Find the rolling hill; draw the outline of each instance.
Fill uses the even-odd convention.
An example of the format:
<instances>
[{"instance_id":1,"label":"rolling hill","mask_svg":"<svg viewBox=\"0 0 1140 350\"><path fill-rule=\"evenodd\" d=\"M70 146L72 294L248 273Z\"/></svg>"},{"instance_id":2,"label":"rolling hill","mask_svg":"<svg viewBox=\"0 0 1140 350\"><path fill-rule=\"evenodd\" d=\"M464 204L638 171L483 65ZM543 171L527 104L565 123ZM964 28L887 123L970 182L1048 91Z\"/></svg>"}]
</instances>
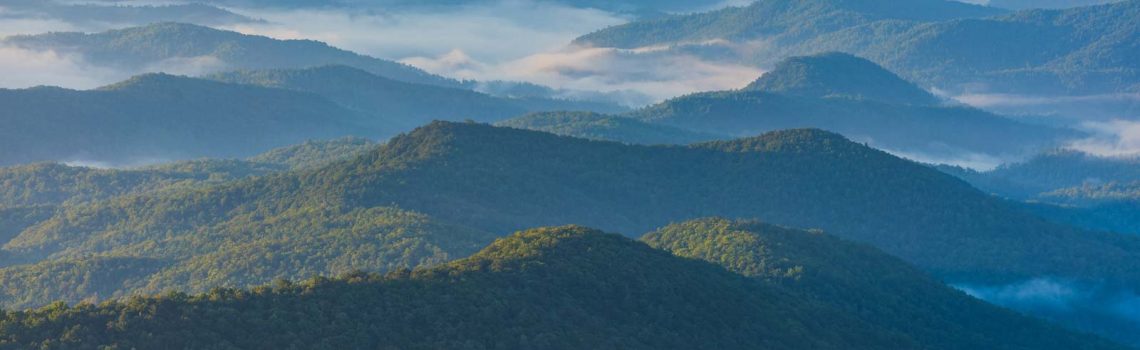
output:
<instances>
[{"instance_id":1,"label":"rolling hill","mask_svg":"<svg viewBox=\"0 0 1140 350\"><path fill-rule=\"evenodd\" d=\"M385 277L357 273L333 280L318 279L299 284L282 282L248 291L219 289L197 296L177 294L74 307L58 304L37 310L3 313L0 317L0 343L18 347L67 346L139 348L163 347L304 348L385 348L426 349L448 348L647 349L677 348L696 349L837 349L970 348L968 340L947 344L925 343L857 320L852 316L771 285L763 284L700 261L679 258L619 236L574 226L528 230L497 241L473 256L435 268L395 272ZM989 311L1013 321L986 331L1012 330L1005 336L985 344L1003 348L1068 349L1115 349L1120 347L1094 338L1063 332L991 307Z\"/></svg>"},{"instance_id":2,"label":"rolling hill","mask_svg":"<svg viewBox=\"0 0 1140 350\"><path fill-rule=\"evenodd\" d=\"M332 140L312 141L271 150L245 160L225 159L202 159L176 162L131 169L102 169L53 163L43 163L5 168L0 168L0 207L29 207L66 205L101 201L125 195L211 185L291 170L311 168L354 157L374 148L377 144L366 139L347 137Z\"/></svg>"},{"instance_id":3,"label":"rolling hill","mask_svg":"<svg viewBox=\"0 0 1140 350\"><path fill-rule=\"evenodd\" d=\"M642 239L653 247L670 251L681 257L699 259L723 266L733 272L782 286L830 307L856 316L861 322L908 336L925 349L1014 348L1034 349L1089 346L1085 343L1063 345L1052 339L1039 338L1040 334L1053 333L1039 331L1040 327L1014 313L971 298L897 259L866 246L843 241L822 233L791 229L750 221L737 221L715 218L673 224L645 235Z\"/></svg>"},{"instance_id":4,"label":"rolling hill","mask_svg":"<svg viewBox=\"0 0 1140 350\"><path fill-rule=\"evenodd\" d=\"M773 70L763 75L744 89L749 90L803 97L816 97L820 98L837 97L865 100L904 105L940 105L942 101L927 91L870 61L844 53L833 52L809 56L793 57L778 63Z\"/></svg>"}]
</instances>

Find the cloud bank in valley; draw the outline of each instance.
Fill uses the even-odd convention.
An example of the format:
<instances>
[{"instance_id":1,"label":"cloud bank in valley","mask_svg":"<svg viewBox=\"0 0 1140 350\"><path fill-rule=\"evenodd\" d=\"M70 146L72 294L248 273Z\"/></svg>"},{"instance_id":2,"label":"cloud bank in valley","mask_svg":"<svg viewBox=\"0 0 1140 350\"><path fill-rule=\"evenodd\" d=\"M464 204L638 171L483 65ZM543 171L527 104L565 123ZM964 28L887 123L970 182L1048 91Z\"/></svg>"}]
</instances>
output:
<instances>
[{"instance_id":1,"label":"cloud bank in valley","mask_svg":"<svg viewBox=\"0 0 1140 350\"><path fill-rule=\"evenodd\" d=\"M1140 295L1130 290L1042 277L1005 285L979 285L957 284L953 286L969 295L985 301L1017 310L1050 317L1067 317L1073 314L1090 314L1105 315L1127 324L1140 325Z\"/></svg>"},{"instance_id":2,"label":"cloud bank in valley","mask_svg":"<svg viewBox=\"0 0 1140 350\"><path fill-rule=\"evenodd\" d=\"M1140 156L1140 121L1120 119L1103 122L1087 122L1083 124L1083 128L1090 132L1093 136L1072 142L1068 147L1096 155L1111 157L1123 157Z\"/></svg>"},{"instance_id":3,"label":"cloud bank in valley","mask_svg":"<svg viewBox=\"0 0 1140 350\"><path fill-rule=\"evenodd\" d=\"M88 89L97 87L129 77L129 73L122 72L89 64L80 57L61 54L51 51L37 51L7 46L0 46L0 88L23 88L42 85L59 86L78 89Z\"/></svg>"},{"instance_id":4,"label":"cloud bank in valley","mask_svg":"<svg viewBox=\"0 0 1140 350\"><path fill-rule=\"evenodd\" d=\"M555 4L517 0L433 10L412 9L405 12L362 11L350 13L339 9L261 10L255 12L268 22L230 26L235 31L284 39L309 38L370 55L401 61L436 74L462 79L523 81L569 90L607 91L624 92L626 104L641 105L696 91L731 89L742 87L762 73L759 69L734 64L716 63L693 56L649 49L625 50L568 46L571 41L582 34L628 21L623 16L592 9L573 8Z\"/></svg>"},{"instance_id":5,"label":"cloud bank in valley","mask_svg":"<svg viewBox=\"0 0 1140 350\"><path fill-rule=\"evenodd\" d=\"M437 74L461 79L522 81L549 86L566 91L565 97L583 96L573 91L610 91L615 99L631 105L641 105L692 92L740 88L763 73L758 69L731 63L721 63L681 51L652 48L628 50L568 46L571 41L582 34L629 21L625 15L529 0L504 0L473 5L441 7L409 7L390 11L379 8L303 8L299 9L225 8L229 11L264 21L230 23L219 28L280 39L310 39L371 56L401 61ZM117 71L89 64L80 57L8 48L0 52L0 61L13 63L1 70L12 73L0 81L0 86L12 88L47 85L84 89L109 84L136 74L158 71L184 75L200 75L226 69L224 62L213 61L208 57L187 57L158 62L129 71ZM130 26L126 24L77 22L0 12L0 35L30 34L54 31L94 32Z\"/></svg>"},{"instance_id":6,"label":"cloud bank in valley","mask_svg":"<svg viewBox=\"0 0 1140 350\"><path fill-rule=\"evenodd\" d=\"M404 59L403 62L437 73L466 79L485 80L500 79L524 81L566 89L604 91L636 91L646 96L642 100L626 102L633 105L642 105L693 92L734 89L743 87L764 73L760 69L747 66L712 62L693 56L653 50L630 50L571 46L555 51L545 52L502 62L481 62L458 50L436 57L416 57Z\"/></svg>"}]
</instances>

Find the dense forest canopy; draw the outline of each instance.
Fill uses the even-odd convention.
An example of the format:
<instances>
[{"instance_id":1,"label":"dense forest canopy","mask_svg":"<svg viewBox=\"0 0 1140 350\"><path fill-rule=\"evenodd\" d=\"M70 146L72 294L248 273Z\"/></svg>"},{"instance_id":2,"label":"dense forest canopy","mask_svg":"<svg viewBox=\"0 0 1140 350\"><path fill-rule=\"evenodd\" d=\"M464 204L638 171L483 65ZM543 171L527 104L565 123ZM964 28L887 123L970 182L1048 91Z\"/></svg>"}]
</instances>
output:
<instances>
[{"instance_id":1,"label":"dense forest canopy","mask_svg":"<svg viewBox=\"0 0 1140 350\"><path fill-rule=\"evenodd\" d=\"M971 349L974 333L962 332L962 338L941 342L856 319L850 310L841 310L778 285L745 278L708 263L676 257L620 236L576 226L531 229L498 240L474 255L436 268L397 271L384 275L354 273L335 279L314 279L302 283L280 282L248 291L217 289L198 295L175 294L72 307L57 303L38 310L0 313L0 347L85 348L331 348L356 349L377 348L425 349L448 348L653 349L672 348L703 349L901 349L906 348ZM984 319L995 315L1005 319L1012 334L987 340L986 345L1005 348L1044 349L1116 349L1120 347L1095 338L1065 332L1009 312L959 297L983 313L965 315ZM940 311L931 310L924 315L942 317Z\"/></svg>"}]
</instances>

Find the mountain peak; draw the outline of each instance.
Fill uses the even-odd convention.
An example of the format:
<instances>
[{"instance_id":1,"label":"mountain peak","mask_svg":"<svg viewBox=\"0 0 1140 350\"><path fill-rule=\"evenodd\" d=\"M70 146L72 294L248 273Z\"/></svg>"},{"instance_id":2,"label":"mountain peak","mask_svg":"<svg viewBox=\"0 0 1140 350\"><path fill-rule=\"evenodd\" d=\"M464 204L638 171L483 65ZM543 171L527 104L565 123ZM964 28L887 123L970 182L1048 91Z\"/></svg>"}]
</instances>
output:
<instances>
[{"instance_id":1,"label":"mountain peak","mask_svg":"<svg viewBox=\"0 0 1140 350\"><path fill-rule=\"evenodd\" d=\"M910 82L868 60L849 54L837 52L831 52L808 56L792 57L778 63L773 70L765 74L744 89L807 97L839 97L872 100L897 104L920 105L932 105L940 103L938 98Z\"/></svg>"}]
</instances>

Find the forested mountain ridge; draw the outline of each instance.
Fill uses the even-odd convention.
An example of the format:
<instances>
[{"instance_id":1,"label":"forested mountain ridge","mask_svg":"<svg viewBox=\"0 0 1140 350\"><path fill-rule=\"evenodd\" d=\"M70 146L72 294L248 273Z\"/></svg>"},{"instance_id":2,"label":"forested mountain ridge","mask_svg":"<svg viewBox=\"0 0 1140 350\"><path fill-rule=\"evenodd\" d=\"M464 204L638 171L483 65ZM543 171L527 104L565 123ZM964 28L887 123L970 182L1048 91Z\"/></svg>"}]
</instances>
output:
<instances>
[{"instance_id":1,"label":"forested mountain ridge","mask_svg":"<svg viewBox=\"0 0 1140 350\"><path fill-rule=\"evenodd\" d=\"M6 106L0 117L9 126L0 131L0 166L41 162L84 162L123 166L167 160L246 157L272 148L295 144L307 140L352 136L383 139L434 120L465 120L496 121L532 112L574 109L620 112L626 109L615 105L540 98L502 98L462 89L400 82L346 66L326 66L308 69L230 72L203 79L161 74L146 74L97 89L82 91L48 87L0 91L0 102Z\"/></svg>"},{"instance_id":2,"label":"forested mountain ridge","mask_svg":"<svg viewBox=\"0 0 1140 350\"><path fill-rule=\"evenodd\" d=\"M944 104L932 94L865 59L842 53L828 53L784 60L749 86L740 90L697 93L675 98L631 112L606 117L635 119L651 125L643 125L621 119L613 119L602 129L578 118L569 118L559 113L538 113L516 121L512 126L566 134L572 136L638 143L653 128L667 127L704 135L705 140L750 136L765 132L795 128L819 128L836 132L879 148L932 159L956 159L965 154L980 154L999 159L1017 159L1058 145L1084 134L1074 130L1032 125L974 108ZM670 143L682 144L691 142L692 136L680 135ZM653 141L667 135L657 134Z\"/></svg>"},{"instance_id":3,"label":"forested mountain ridge","mask_svg":"<svg viewBox=\"0 0 1140 350\"><path fill-rule=\"evenodd\" d=\"M487 122L539 111L578 110L592 110L606 112L620 112L626 109L615 105L540 98L502 98L463 89L400 82L347 66L324 66L304 69L252 70L222 73L211 75L205 78L226 82L302 91L316 94L365 114L391 121L405 131L435 120L473 120Z\"/></svg>"},{"instance_id":4,"label":"forested mountain ridge","mask_svg":"<svg viewBox=\"0 0 1140 350\"><path fill-rule=\"evenodd\" d=\"M6 13L15 13L14 17L31 17L54 20L74 24L98 24L115 23L136 25L172 21L192 23L203 25L225 25L257 23L259 20L235 13L228 10L198 2L192 3L142 4L105 4L97 1L78 3L56 0L10 0L5 2Z\"/></svg>"},{"instance_id":5,"label":"forested mountain ridge","mask_svg":"<svg viewBox=\"0 0 1140 350\"><path fill-rule=\"evenodd\" d=\"M335 48L321 42L310 40L279 40L189 24L168 22L91 34L65 32L5 37L0 43L35 50L59 50L63 53L79 54L92 63L128 69L158 64L165 60L204 58L219 60L217 70L292 68L300 68L333 64L353 66L391 79L415 83L455 87L460 87L462 82L434 75L402 63L374 58Z\"/></svg>"},{"instance_id":6,"label":"forested mountain ridge","mask_svg":"<svg viewBox=\"0 0 1140 350\"><path fill-rule=\"evenodd\" d=\"M1132 157L1102 157L1079 151L1062 149L1042 153L1024 161L1006 164L992 170L982 172L944 167L940 169L959 177L984 190L1017 199L1034 199L1058 201L1064 203L1096 202L1095 192L1088 195L1082 195L1077 191L1083 188L1090 190L1103 186L1118 187L1126 187L1130 183L1140 180L1140 159Z\"/></svg>"},{"instance_id":7,"label":"forested mountain ridge","mask_svg":"<svg viewBox=\"0 0 1140 350\"><path fill-rule=\"evenodd\" d=\"M67 205L106 200L119 196L163 190L172 190L217 184L289 170L311 168L354 157L375 147L375 143L366 139L348 137L330 140L315 140L272 150L245 160L227 159L204 159L176 162L139 168L121 169L102 169L53 163L44 163L4 168L0 168L0 207L43 206Z\"/></svg>"},{"instance_id":8,"label":"forested mountain ridge","mask_svg":"<svg viewBox=\"0 0 1140 350\"><path fill-rule=\"evenodd\" d=\"M872 100L894 104L933 105L941 104L942 101L929 92L883 68L872 62L844 53L833 52L816 55L790 58L781 62L771 71L765 74L744 89L804 97L840 97Z\"/></svg>"},{"instance_id":9,"label":"forested mountain ridge","mask_svg":"<svg viewBox=\"0 0 1140 350\"><path fill-rule=\"evenodd\" d=\"M581 37L576 42L583 45L604 47L685 46L689 43L722 39L744 49L740 55L719 59L769 67L783 58L829 51L849 52L873 60L912 81L952 93L971 92L1034 94L1099 94L1135 91L1140 84L1133 43L1140 33L1133 24L1140 15L1140 1L1131 0L1110 4L1059 10L1029 10L985 18L933 19L902 16L869 16L845 10L812 12L795 6L824 9L841 7L845 1L831 0L796 2L764 0L747 7L637 22L613 27ZM915 14L936 11L931 2L906 2ZM765 43L762 49L747 50L756 40Z\"/></svg>"},{"instance_id":10,"label":"forested mountain ridge","mask_svg":"<svg viewBox=\"0 0 1140 350\"><path fill-rule=\"evenodd\" d=\"M56 32L34 35L17 35L0 38L0 44L37 52L46 52L78 58L87 66L135 75L156 72L164 72L194 75L207 75L236 71L303 70L317 67L336 66L352 67L380 77L406 83L479 91L502 97L515 97L500 92L512 91L516 88L527 90L531 108L558 103L601 111L616 108L616 100L597 92L592 94L573 91L581 102L559 101L557 97L567 92L529 83L506 81L483 82L468 80L458 80L433 74L407 64L360 54L331 46L323 42L312 40L281 40L191 24L166 22L95 33Z\"/></svg>"},{"instance_id":11,"label":"forested mountain ridge","mask_svg":"<svg viewBox=\"0 0 1140 350\"><path fill-rule=\"evenodd\" d=\"M904 334L925 349L1018 348L1030 349L1077 348L1096 345L1097 340L1076 338L1041 338L1041 334L1063 334L1045 324L973 299L899 260L867 246L844 241L818 231L805 231L775 226L758 222L709 218L670 225L644 235L641 240L653 247L669 251L681 257L694 258L717 264L737 273L781 286L833 308L853 315L866 324Z\"/></svg>"},{"instance_id":12,"label":"forested mountain ridge","mask_svg":"<svg viewBox=\"0 0 1140 350\"><path fill-rule=\"evenodd\" d=\"M683 147L643 147L559 137L543 133L478 125L439 122L419 129L358 158L303 172L282 174L180 194L126 198L67 210L26 231L7 244L6 249L60 257L93 254L111 249L142 245L166 255L169 248L154 245L156 231L175 233L170 240L208 227L222 235L239 225L255 224L279 215L296 216L314 207L324 207L329 216L394 205L445 222L489 232L506 232L525 227L577 222L633 235L675 220L703 216L756 217L783 225L824 228L839 236L868 243L946 277L1011 279L1050 275L1100 279L1127 284L1140 283L1140 276L1135 274L1140 244L1135 238L1106 234L1091 234L1047 222L982 193L952 177L825 132L808 130L777 132L753 138ZM1100 261L1104 264L1074 265L1071 261ZM489 186L489 181L513 186ZM1034 249L1013 250L1030 244Z\"/></svg>"},{"instance_id":13,"label":"forested mountain ridge","mask_svg":"<svg viewBox=\"0 0 1140 350\"><path fill-rule=\"evenodd\" d=\"M934 0L924 0L901 2L881 0L862 1L840 0L814 0L798 1L776 0L759 0L747 6L731 8L698 14L677 15L644 20L616 26L585 35L575 40L576 44L603 47L635 48L667 43L693 43L719 39L733 40L772 37L778 42L802 39L877 20L931 21L961 18L982 17L1003 14L1004 10L952 1Z\"/></svg>"},{"instance_id":14,"label":"forested mountain ridge","mask_svg":"<svg viewBox=\"0 0 1140 350\"><path fill-rule=\"evenodd\" d=\"M7 165L43 161L91 161L115 164L128 164L158 160L207 157L220 158L243 157L272 148L290 145L309 139L325 139L357 134L380 135L396 132L380 123L374 123L363 116L316 95L285 90L224 83L160 74L148 74L99 89L83 91L44 87L16 90L0 90L0 102L6 107L0 118L9 126L0 131L0 164Z\"/></svg>"},{"instance_id":15,"label":"forested mountain ridge","mask_svg":"<svg viewBox=\"0 0 1140 350\"><path fill-rule=\"evenodd\" d=\"M748 279L702 261L680 258L619 236L574 226L526 230L498 240L471 257L434 268L394 272L385 277L356 273L337 279L316 279L301 283L282 282L248 291L219 289L197 296L177 294L74 307L57 304L37 310L5 313L0 317L0 345L19 347L62 346L140 348L158 347L315 348L394 348L417 349L454 348L586 348L659 349L663 348L882 349L930 348L967 349L966 343L943 347L855 320L851 315L772 285ZM1117 349L1121 347L1095 339L1059 331L1040 333L1037 348ZM1020 340L997 339L989 345L1020 349ZM1049 328L1031 321L1019 320L1028 330Z\"/></svg>"},{"instance_id":16,"label":"forested mountain ridge","mask_svg":"<svg viewBox=\"0 0 1140 350\"><path fill-rule=\"evenodd\" d=\"M728 138L728 136L697 132L663 125L648 123L618 115L609 115L587 112L545 112L529 114L495 123L496 126L542 131L560 135L599 140L651 145L656 144L687 144L704 141Z\"/></svg>"},{"instance_id":17,"label":"forested mountain ridge","mask_svg":"<svg viewBox=\"0 0 1140 350\"><path fill-rule=\"evenodd\" d=\"M81 205L64 206L13 235L1 251L16 263L0 270L5 285L28 287L6 291L5 305L32 306L63 298L72 301L175 290L203 292L218 286L241 287L263 284L281 277L296 279L358 270L375 271L434 265L466 255L504 233L532 227L578 223L633 235L679 220L711 216L760 219L780 225L822 228L837 236L875 246L951 283L1001 284L1046 276L1099 283L1128 292L1140 283L1140 237L1090 232L1046 221L1013 203L988 196L951 176L824 131L807 129L774 132L750 138L685 146L640 146L563 137L545 133L471 123L435 122L352 158L317 167L171 192L135 194ZM112 285L98 284L91 276L117 276ZM52 276L77 281L62 284ZM58 285L83 286L59 290Z\"/></svg>"}]
</instances>

